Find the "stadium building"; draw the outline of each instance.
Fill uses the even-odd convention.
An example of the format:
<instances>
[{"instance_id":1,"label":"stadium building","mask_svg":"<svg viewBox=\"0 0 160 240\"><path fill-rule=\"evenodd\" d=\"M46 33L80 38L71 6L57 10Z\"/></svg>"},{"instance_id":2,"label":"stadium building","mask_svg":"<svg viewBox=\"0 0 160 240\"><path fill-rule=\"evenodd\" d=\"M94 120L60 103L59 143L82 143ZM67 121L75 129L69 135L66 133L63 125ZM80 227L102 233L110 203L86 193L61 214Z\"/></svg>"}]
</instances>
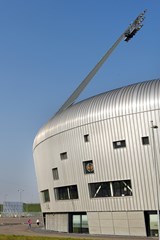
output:
<instances>
[{"instance_id":1,"label":"stadium building","mask_svg":"<svg viewBox=\"0 0 160 240\"><path fill-rule=\"evenodd\" d=\"M160 165L159 161L160 157L159 147L160 143L159 133L160 119L160 79L142 82L103 93L89 98L75 104L76 99L119 43L124 38L127 43L141 27L141 23L144 18L144 10L119 38L88 75L55 115L41 128L35 138L33 146L33 152L41 206L42 210L46 229L62 232L116 235L141 236L157 236L159 227L159 208L160 204L159 193Z\"/></svg>"},{"instance_id":2,"label":"stadium building","mask_svg":"<svg viewBox=\"0 0 160 240\"><path fill-rule=\"evenodd\" d=\"M160 79L139 83L97 95L73 105L59 114L57 114L40 130L35 139L34 144L34 154L35 166L40 196L41 207L44 215L46 229L65 232L74 232L96 234L111 234L119 235L152 236L157 235L158 231L157 226L157 208L159 208L157 187L159 176L159 148L160 142L158 125L160 125Z\"/></svg>"}]
</instances>

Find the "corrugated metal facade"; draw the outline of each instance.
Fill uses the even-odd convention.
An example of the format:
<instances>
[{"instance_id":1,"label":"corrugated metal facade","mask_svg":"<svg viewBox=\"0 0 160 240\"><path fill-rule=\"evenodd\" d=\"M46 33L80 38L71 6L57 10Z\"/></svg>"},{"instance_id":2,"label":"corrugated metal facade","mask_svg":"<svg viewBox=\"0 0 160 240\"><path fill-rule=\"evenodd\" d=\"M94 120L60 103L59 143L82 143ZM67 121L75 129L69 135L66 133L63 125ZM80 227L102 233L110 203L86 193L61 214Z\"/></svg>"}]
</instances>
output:
<instances>
[{"instance_id":1,"label":"corrugated metal facade","mask_svg":"<svg viewBox=\"0 0 160 240\"><path fill-rule=\"evenodd\" d=\"M55 116L40 130L35 139L33 147L36 172L39 192L49 189L50 202L44 203L41 195L41 204L43 212L63 213L68 212L95 212L132 211L157 210L157 195L155 184L155 172L153 155L156 151L156 158L159 159L159 129L153 130L151 127L151 121L160 127L160 80L153 80L151 81L143 82L101 94L85 100L74 105L60 114ZM89 183L124 180L131 179L132 187L132 196L116 197L90 198L88 184ZM70 185L77 185L79 198L72 200L56 201L54 194L54 188ZM84 174L83 161L92 160L94 165L94 174ZM113 149L113 142L125 139L126 148ZM59 180L53 180L52 169L57 167L59 176ZM67 152L68 159L60 160L60 153ZM146 136L149 138L149 144L143 145L141 139ZM83 136L89 134L90 142L85 142ZM153 143L153 132L154 130L155 146ZM160 170L160 165L157 169Z\"/></svg>"}]
</instances>

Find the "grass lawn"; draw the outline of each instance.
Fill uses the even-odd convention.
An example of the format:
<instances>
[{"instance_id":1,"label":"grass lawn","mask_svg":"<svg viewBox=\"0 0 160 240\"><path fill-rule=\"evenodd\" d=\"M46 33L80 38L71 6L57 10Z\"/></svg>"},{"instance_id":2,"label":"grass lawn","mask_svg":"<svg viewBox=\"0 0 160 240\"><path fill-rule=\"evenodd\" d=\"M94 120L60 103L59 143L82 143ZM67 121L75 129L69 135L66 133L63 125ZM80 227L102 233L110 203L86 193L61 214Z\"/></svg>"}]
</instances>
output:
<instances>
[{"instance_id":1,"label":"grass lawn","mask_svg":"<svg viewBox=\"0 0 160 240\"><path fill-rule=\"evenodd\" d=\"M53 237L37 236L23 236L7 235L0 235L0 240L77 240L79 239L67 238L61 238Z\"/></svg>"}]
</instances>

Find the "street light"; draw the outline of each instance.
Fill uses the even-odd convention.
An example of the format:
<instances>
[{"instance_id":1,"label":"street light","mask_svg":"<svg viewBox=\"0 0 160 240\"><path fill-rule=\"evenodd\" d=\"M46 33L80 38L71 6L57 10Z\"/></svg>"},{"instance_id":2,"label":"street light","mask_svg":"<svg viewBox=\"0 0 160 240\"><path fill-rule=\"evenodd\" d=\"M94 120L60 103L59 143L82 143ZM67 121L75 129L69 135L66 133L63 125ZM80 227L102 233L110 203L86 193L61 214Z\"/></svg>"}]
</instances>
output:
<instances>
[{"instance_id":1,"label":"street light","mask_svg":"<svg viewBox=\"0 0 160 240\"><path fill-rule=\"evenodd\" d=\"M157 215L158 231L158 239L160 240L160 215L159 208L160 210L159 203L159 180L158 182L159 177L158 174L159 176L158 172L159 174L158 167L158 162L156 150L155 141L155 136L154 131L158 129L158 126L153 124L153 121L151 121L152 136L153 142L153 160L155 175L156 192L157 202Z\"/></svg>"},{"instance_id":2,"label":"street light","mask_svg":"<svg viewBox=\"0 0 160 240\"><path fill-rule=\"evenodd\" d=\"M19 205L20 203L19 208L18 212L19 210L19 217L20 219L23 209L22 196L22 192L25 190L22 189L18 189L20 202Z\"/></svg>"},{"instance_id":3,"label":"street light","mask_svg":"<svg viewBox=\"0 0 160 240\"><path fill-rule=\"evenodd\" d=\"M20 200L20 204L22 201L22 192L25 190L22 189L18 189L19 195L20 193L20 199L19 197Z\"/></svg>"},{"instance_id":4,"label":"street light","mask_svg":"<svg viewBox=\"0 0 160 240\"><path fill-rule=\"evenodd\" d=\"M144 10L144 12L139 15L130 26L126 31L124 34L125 38L126 43L127 42L143 27L142 21L143 22L145 17L144 16L146 12L146 10Z\"/></svg>"},{"instance_id":5,"label":"street light","mask_svg":"<svg viewBox=\"0 0 160 240\"><path fill-rule=\"evenodd\" d=\"M121 35L117 40L112 46L104 55L91 71L89 73L79 85L71 95L65 102L61 107L56 114L59 114L72 105L82 92L89 83L93 78L105 62L116 48L123 39L127 42L141 29L143 25L142 22L144 21L146 10L143 11L143 12L138 15L138 16Z\"/></svg>"}]
</instances>

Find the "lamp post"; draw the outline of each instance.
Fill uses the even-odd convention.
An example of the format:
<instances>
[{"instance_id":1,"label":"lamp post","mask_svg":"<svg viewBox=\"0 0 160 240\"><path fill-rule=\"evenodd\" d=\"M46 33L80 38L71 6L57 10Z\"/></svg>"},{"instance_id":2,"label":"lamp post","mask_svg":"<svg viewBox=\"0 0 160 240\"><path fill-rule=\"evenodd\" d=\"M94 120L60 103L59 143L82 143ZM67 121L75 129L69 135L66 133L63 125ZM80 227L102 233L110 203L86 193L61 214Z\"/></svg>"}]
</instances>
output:
<instances>
[{"instance_id":1,"label":"lamp post","mask_svg":"<svg viewBox=\"0 0 160 240\"><path fill-rule=\"evenodd\" d=\"M21 189L18 189L18 191L20 195L19 194L20 204L22 201L22 192L25 190Z\"/></svg>"},{"instance_id":2,"label":"lamp post","mask_svg":"<svg viewBox=\"0 0 160 240\"><path fill-rule=\"evenodd\" d=\"M18 211L19 211L19 218L20 218L23 211L23 207L22 198L22 192L25 190L21 189L18 189L19 194L20 206L18 207L20 207ZM21 207L21 203L22 205L22 210Z\"/></svg>"},{"instance_id":3,"label":"lamp post","mask_svg":"<svg viewBox=\"0 0 160 240\"><path fill-rule=\"evenodd\" d=\"M157 131L158 127L158 126L153 124L153 121L151 121L152 136L153 142L153 160L155 175L156 192L157 202L157 216L158 232L158 239L160 240L160 214L159 209L160 211L159 200L159 183L158 178L159 180L158 162L156 149L155 142L155 135L154 133L156 129Z\"/></svg>"},{"instance_id":4,"label":"lamp post","mask_svg":"<svg viewBox=\"0 0 160 240\"><path fill-rule=\"evenodd\" d=\"M138 16L129 26L121 35L117 40L112 46L104 55L100 60L80 84L71 95L65 102L61 107L56 114L58 113L59 114L72 105L79 96L81 93L93 78L105 62L116 48L123 39L127 42L141 29L143 25L142 23L143 23L145 16L146 10L143 11L143 12L138 15Z\"/></svg>"}]
</instances>

